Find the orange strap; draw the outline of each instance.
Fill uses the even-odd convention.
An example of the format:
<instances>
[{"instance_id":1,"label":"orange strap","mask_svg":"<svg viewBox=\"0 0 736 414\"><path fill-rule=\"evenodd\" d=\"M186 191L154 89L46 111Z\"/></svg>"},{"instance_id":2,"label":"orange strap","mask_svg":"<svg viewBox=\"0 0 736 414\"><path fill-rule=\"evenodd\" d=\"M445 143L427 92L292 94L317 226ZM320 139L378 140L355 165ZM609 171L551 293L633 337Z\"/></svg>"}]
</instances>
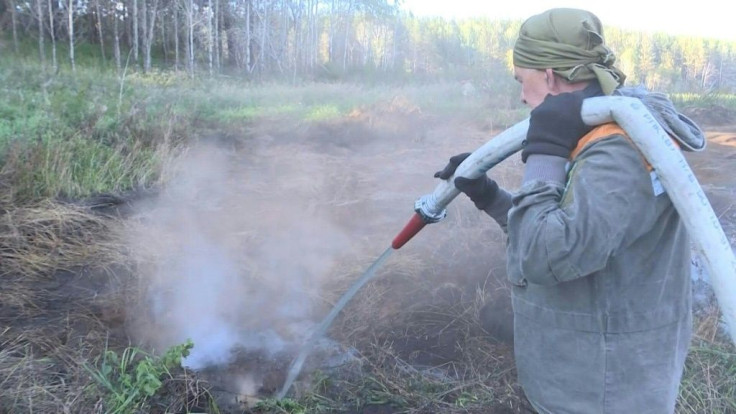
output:
<instances>
[{"instance_id":1,"label":"orange strap","mask_svg":"<svg viewBox=\"0 0 736 414\"><path fill-rule=\"evenodd\" d=\"M592 130L580 139L577 145L572 151L569 159L572 161L577 157L582 150L590 144L607 137L618 134L624 136L627 140L632 141L624 129L615 123L611 122L600 125ZM641 152L639 152L648 171L652 171L653 167L648 162ZM678 147L680 146L674 138L673 143Z\"/></svg>"},{"instance_id":2,"label":"orange strap","mask_svg":"<svg viewBox=\"0 0 736 414\"><path fill-rule=\"evenodd\" d=\"M628 134L619 126L615 123L611 122L612 123L606 123L598 126L585 135L579 140L577 145L571 153L570 160L574 160L581 151L588 145L603 138L605 138L615 134L622 135L628 139L629 139Z\"/></svg>"}]
</instances>

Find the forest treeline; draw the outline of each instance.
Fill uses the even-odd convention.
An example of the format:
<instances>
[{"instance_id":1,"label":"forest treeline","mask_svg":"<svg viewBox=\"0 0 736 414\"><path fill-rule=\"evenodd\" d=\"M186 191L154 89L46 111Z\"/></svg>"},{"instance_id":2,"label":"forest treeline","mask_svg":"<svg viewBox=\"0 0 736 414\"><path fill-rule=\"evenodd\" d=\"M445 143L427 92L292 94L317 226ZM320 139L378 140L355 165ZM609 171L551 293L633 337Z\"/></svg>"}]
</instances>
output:
<instances>
[{"instance_id":1,"label":"forest treeline","mask_svg":"<svg viewBox=\"0 0 736 414\"><path fill-rule=\"evenodd\" d=\"M164 69L184 70L191 73L236 75L256 79L343 79L349 77L392 79L447 77L480 81L485 77L509 67L510 51L521 22L489 18L448 19L415 17L401 8L402 3L392 0L5 0L0 0L0 55L5 56L32 48L38 48L38 56L45 70L57 70L60 64L74 69L80 57L96 56L104 65L119 69L136 67L141 70ZM643 84L650 88L681 92L736 92L736 41L628 31L609 26L604 30L607 41L618 56L618 64L629 77L629 84Z\"/></svg>"}]
</instances>

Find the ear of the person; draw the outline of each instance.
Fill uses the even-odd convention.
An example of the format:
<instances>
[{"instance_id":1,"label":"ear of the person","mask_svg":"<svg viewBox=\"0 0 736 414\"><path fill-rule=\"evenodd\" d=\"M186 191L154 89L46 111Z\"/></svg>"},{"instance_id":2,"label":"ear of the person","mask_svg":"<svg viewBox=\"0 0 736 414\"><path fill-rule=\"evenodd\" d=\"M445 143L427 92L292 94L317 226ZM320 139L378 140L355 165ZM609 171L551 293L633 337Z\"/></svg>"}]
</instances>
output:
<instances>
[{"instance_id":1,"label":"ear of the person","mask_svg":"<svg viewBox=\"0 0 736 414\"><path fill-rule=\"evenodd\" d=\"M560 77L554 73L553 69L549 68L544 70L545 74L545 77L548 89L553 92L561 92L561 87L560 82L562 82Z\"/></svg>"}]
</instances>

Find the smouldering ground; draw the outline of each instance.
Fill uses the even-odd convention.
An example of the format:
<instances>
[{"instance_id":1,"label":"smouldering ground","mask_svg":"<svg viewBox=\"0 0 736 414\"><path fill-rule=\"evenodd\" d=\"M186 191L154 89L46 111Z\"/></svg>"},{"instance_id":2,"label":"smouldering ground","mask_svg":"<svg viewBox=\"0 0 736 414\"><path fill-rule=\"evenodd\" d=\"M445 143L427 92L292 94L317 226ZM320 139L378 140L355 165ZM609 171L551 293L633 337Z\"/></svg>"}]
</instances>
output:
<instances>
[{"instance_id":1,"label":"smouldering ground","mask_svg":"<svg viewBox=\"0 0 736 414\"><path fill-rule=\"evenodd\" d=\"M3 288L0 292L0 412L105 412L105 405L88 372L104 349L119 350L131 344L158 351L192 338L195 344L186 365L196 369L175 370L147 408L148 412L209 411L208 401L214 399L222 412L285 412L284 404L269 399L282 384L288 363L315 325L356 278L382 253L411 215L415 198L433 190L437 182L431 175L452 155L475 149L500 129L477 119L427 114L406 99L397 98L330 121L304 123L274 118L250 127L242 137L208 133L170 164L168 185L158 191L124 199L97 199L97 206L50 204L4 212L0 224ZM393 254L374 280L354 297L329 331L330 345L314 353L292 391L292 412L431 413L521 413L530 411L517 386L508 335L510 321L503 249L505 235L488 219L461 197L450 206L447 220L426 228L406 246ZM732 241L736 241L736 179L730 172L736 158L735 129L713 133L708 151L688 157ZM708 389L713 401L681 403L678 413L693 413L723 409L735 399L717 387ZM493 170L493 177L511 190L518 185L522 166L516 155ZM685 392L697 390L700 372L714 369L719 362L691 361L693 374ZM699 328L699 339L715 341L717 321L707 319ZM87 263L82 272L73 264Z\"/></svg>"}]
</instances>

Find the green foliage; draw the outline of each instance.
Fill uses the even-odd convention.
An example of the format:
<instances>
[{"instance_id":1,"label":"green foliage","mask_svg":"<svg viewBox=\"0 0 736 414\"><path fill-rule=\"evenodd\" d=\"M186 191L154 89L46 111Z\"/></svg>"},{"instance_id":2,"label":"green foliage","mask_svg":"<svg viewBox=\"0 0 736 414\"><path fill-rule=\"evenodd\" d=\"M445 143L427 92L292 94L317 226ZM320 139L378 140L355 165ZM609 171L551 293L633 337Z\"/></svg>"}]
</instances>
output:
<instances>
[{"instance_id":1,"label":"green foliage","mask_svg":"<svg viewBox=\"0 0 736 414\"><path fill-rule=\"evenodd\" d=\"M736 94L716 93L699 94L693 93L679 93L677 94L672 94L670 97L674 104L681 107L686 106L704 108L715 106L721 106L729 109L736 110Z\"/></svg>"},{"instance_id":2,"label":"green foliage","mask_svg":"<svg viewBox=\"0 0 736 414\"><path fill-rule=\"evenodd\" d=\"M106 350L101 358L97 360L94 367L90 366L84 366L105 392L106 413L121 414L132 413L144 407L147 400L156 394L163 384L161 378L165 375L171 376L170 370L180 366L182 359L188 355L194 344L189 339L186 343L178 345L172 347L159 357L153 356L135 347L128 347L120 354L110 350Z\"/></svg>"}]
</instances>

